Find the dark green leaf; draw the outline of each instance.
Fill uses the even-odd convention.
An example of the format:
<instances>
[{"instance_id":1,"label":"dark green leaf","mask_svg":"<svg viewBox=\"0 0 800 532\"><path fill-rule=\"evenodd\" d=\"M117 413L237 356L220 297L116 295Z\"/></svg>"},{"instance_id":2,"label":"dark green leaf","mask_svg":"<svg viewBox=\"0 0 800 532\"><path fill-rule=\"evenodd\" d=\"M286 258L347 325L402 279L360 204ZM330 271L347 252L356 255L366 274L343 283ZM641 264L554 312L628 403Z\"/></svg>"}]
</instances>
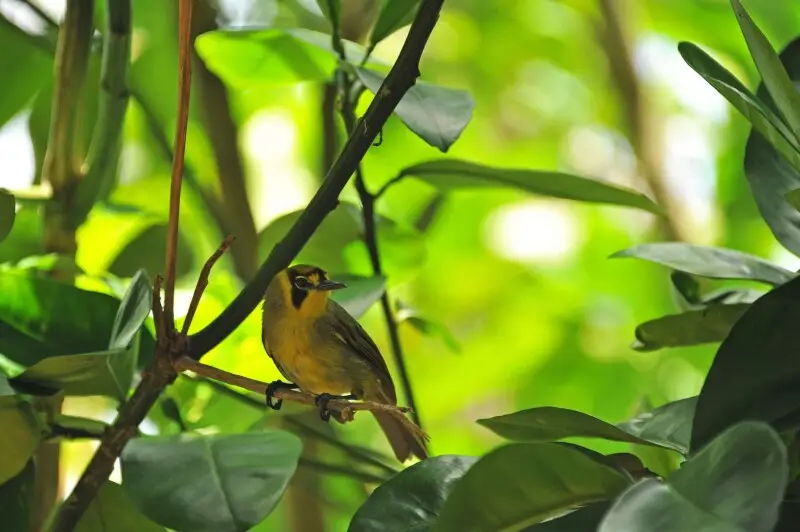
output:
<instances>
[{"instance_id":1,"label":"dark green leaf","mask_svg":"<svg viewBox=\"0 0 800 532\"><path fill-rule=\"evenodd\" d=\"M612 504L606 502L599 502L590 504L553 519L532 526L524 529L524 532L596 532L599 525L603 517Z\"/></svg>"},{"instance_id":2,"label":"dark green leaf","mask_svg":"<svg viewBox=\"0 0 800 532\"><path fill-rule=\"evenodd\" d=\"M99 439L103 436L108 426L106 423L95 419L61 414L56 414L50 425L50 438L56 438L65 437L70 439L83 438Z\"/></svg>"},{"instance_id":3,"label":"dark green leaf","mask_svg":"<svg viewBox=\"0 0 800 532\"><path fill-rule=\"evenodd\" d=\"M796 355L800 350L800 279L795 279L771 291L752 304L737 322L719 348L707 376L698 400L693 424L691 446L693 451L705 445L728 427L742 420L758 420L772 423L800 407L800 389L796 384L800 378L800 369Z\"/></svg>"},{"instance_id":4,"label":"dark green leaf","mask_svg":"<svg viewBox=\"0 0 800 532\"><path fill-rule=\"evenodd\" d=\"M796 255L800 255L800 214L786 201L785 196L788 192L800 188L800 166L792 152L788 153L757 127L750 135L747 142L744 165L747 179L761 214L775 236L784 247ZM795 39L781 52L780 56L790 76L795 82L800 81L800 64L797 60L800 55L800 39ZM758 97L765 102L770 109L776 109L766 88L761 84L757 92Z\"/></svg>"},{"instance_id":5,"label":"dark green leaf","mask_svg":"<svg viewBox=\"0 0 800 532\"><path fill-rule=\"evenodd\" d=\"M16 214L16 202L14 197L11 193L4 189L0 188L0 242L6 239L11 232L13 227Z\"/></svg>"},{"instance_id":6,"label":"dark green leaf","mask_svg":"<svg viewBox=\"0 0 800 532\"><path fill-rule=\"evenodd\" d=\"M633 207L657 214L662 213L662 209L641 193L611 184L559 172L495 168L457 159L444 159L426 162L404 169L397 178L412 176L429 183L442 190L470 188L515 188L531 193L564 199Z\"/></svg>"},{"instance_id":7,"label":"dark green leaf","mask_svg":"<svg viewBox=\"0 0 800 532\"><path fill-rule=\"evenodd\" d=\"M271 432L204 436L184 434L179 436L134 439L126 447L122 455L122 485L133 502L147 517L164 526L184 532L235 532L249 530L267 516L274 508L295 471L301 450L301 441L295 436L285 432Z\"/></svg>"},{"instance_id":8,"label":"dark green leaf","mask_svg":"<svg viewBox=\"0 0 800 532\"><path fill-rule=\"evenodd\" d=\"M451 492L455 484L478 459L473 457L453 455L444 455L427 459L412 466L399 473L377 488L355 514L347 532L392 532L400 530L417 530L421 532L430 528L438 516L439 511Z\"/></svg>"},{"instance_id":9,"label":"dark green leaf","mask_svg":"<svg viewBox=\"0 0 800 532\"><path fill-rule=\"evenodd\" d=\"M617 425L621 429L627 433L657 445L677 450L684 455L688 453L691 436L692 423L698 397L690 397L665 404L651 411L641 413L633 418Z\"/></svg>"},{"instance_id":10,"label":"dark green leaf","mask_svg":"<svg viewBox=\"0 0 800 532\"><path fill-rule=\"evenodd\" d=\"M61 391L66 395L105 395L121 400L126 398L132 379L135 366L131 364L131 355L128 349L111 350L80 354L48 357L27 368L23 373L11 380L14 385L23 387L30 384Z\"/></svg>"},{"instance_id":11,"label":"dark green leaf","mask_svg":"<svg viewBox=\"0 0 800 532\"><path fill-rule=\"evenodd\" d=\"M0 128L26 107L47 80L52 75L53 59L47 53L34 44L33 40L22 30L5 18L0 18L0 50L14 50L13 54L8 53L0 54L0 84L3 88L3 95L0 99Z\"/></svg>"},{"instance_id":12,"label":"dark green leaf","mask_svg":"<svg viewBox=\"0 0 800 532\"><path fill-rule=\"evenodd\" d=\"M164 527L157 525L138 512L129 499L124 490L119 484L108 481L103 484L75 528L75 532L165 532Z\"/></svg>"},{"instance_id":13,"label":"dark green leaf","mask_svg":"<svg viewBox=\"0 0 800 532\"><path fill-rule=\"evenodd\" d=\"M370 40L373 46L387 37L400 28L411 23L415 15L419 0L382 0L382 6L376 22L372 30Z\"/></svg>"},{"instance_id":14,"label":"dark green leaf","mask_svg":"<svg viewBox=\"0 0 800 532\"><path fill-rule=\"evenodd\" d=\"M701 304L701 297L700 286L696 279L691 275L681 271L674 271L670 273L670 278L674 292L678 299L678 303L682 310L686 310L690 308L695 308Z\"/></svg>"},{"instance_id":15,"label":"dark green leaf","mask_svg":"<svg viewBox=\"0 0 800 532\"><path fill-rule=\"evenodd\" d=\"M112 350L127 348L131 343L151 311L153 290L147 274L144 270L139 270L133 278L127 291L117 311L115 318L108 348Z\"/></svg>"},{"instance_id":16,"label":"dark green leaf","mask_svg":"<svg viewBox=\"0 0 800 532\"><path fill-rule=\"evenodd\" d=\"M2 512L4 529L11 531L26 531L30 530L31 515L34 510L35 482L35 468L34 461L32 458L17 475L4 483L0 482L0 508Z\"/></svg>"},{"instance_id":17,"label":"dark green leaf","mask_svg":"<svg viewBox=\"0 0 800 532\"><path fill-rule=\"evenodd\" d=\"M516 441L552 441L575 437L591 437L623 442L666 447L685 453L688 446L688 437L685 446L682 441L673 439L671 432L660 430L656 423L667 425L679 422L679 414L666 406L659 410L643 415L639 422L630 421L625 425L619 427L578 411L555 407L541 407L524 410L514 413L476 421L504 438ZM652 432L647 430L652 427Z\"/></svg>"},{"instance_id":18,"label":"dark green leaf","mask_svg":"<svg viewBox=\"0 0 800 532\"><path fill-rule=\"evenodd\" d=\"M760 91L757 98L740 82L730 73L704 52L691 43L679 43L679 51L686 62L739 111L743 114L756 130L768 140L796 169L800 169L800 155L798 143L793 134L765 101Z\"/></svg>"},{"instance_id":19,"label":"dark green leaf","mask_svg":"<svg viewBox=\"0 0 800 532\"><path fill-rule=\"evenodd\" d=\"M747 421L728 429L695 456L690 459L663 484L651 479L633 487L620 498L604 519L599 532L621 532L647 529L656 532L681 532L692 530L766 532L772 531L778 519L778 511L788 479L787 452L779 436L768 426L762 423Z\"/></svg>"},{"instance_id":20,"label":"dark green leaf","mask_svg":"<svg viewBox=\"0 0 800 532\"><path fill-rule=\"evenodd\" d=\"M791 80L779 58L765 36L755 24L738 0L732 0L731 3L748 47L763 81L780 113L796 138L800 132L800 95Z\"/></svg>"},{"instance_id":21,"label":"dark green leaf","mask_svg":"<svg viewBox=\"0 0 800 532\"><path fill-rule=\"evenodd\" d=\"M386 280L383 276L368 277L364 277L352 275L341 275L331 274L331 278L346 284L347 288L335 291L331 295L332 299L345 308L349 314L355 318L361 317L375 302L379 300L385 291Z\"/></svg>"},{"instance_id":22,"label":"dark green leaf","mask_svg":"<svg viewBox=\"0 0 800 532\"><path fill-rule=\"evenodd\" d=\"M0 399L0 427L2 427L2 437L0 437L0 485L20 474L32 456L39 443L41 434L35 415L30 405L10 395L3 395ZM2 376L0 382L6 381ZM7 388L7 383L3 386Z\"/></svg>"},{"instance_id":23,"label":"dark green leaf","mask_svg":"<svg viewBox=\"0 0 800 532\"><path fill-rule=\"evenodd\" d=\"M518 529L558 515L575 506L613 498L627 486L628 482L625 476L616 470L571 447L552 443L518 443L501 447L484 456L467 471L456 485L441 510L433 531L468 530L476 532Z\"/></svg>"},{"instance_id":24,"label":"dark green leaf","mask_svg":"<svg viewBox=\"0 0 800 532\"><path fill-rule=\"evenodd\" d=\"M639 351L652 351L667 347L676 347L697 345L708 343L720 342L726 338L734 325L749 308L750 304L715 304L700 310L689 311L679 314L669 315L646 322L638 326L635 331L636 339L633 348Z\"/></svg>"},{"instance_id":25,"label":"dark green leaf","mask_svg":"<svg viewBox=\"0 0 800 532\"><path fill-rule=\"evenodd\" d=\"M613 254L611 258L634 257L664 265L680 271L708 278L723 279L754 280L778 286L794 278L794 274L777 265L755 256L733 250L674 242L663 242L636 246Z\"/></svg>"},{"instance_id":26,"label":"dark green leaf","mask_svg":"<svg viewBox=\"0 0 800 532\"><path fill-rule=\"evenodd\" d=\"M475 103L471 95L465 91L442 87L421 81L418 81L404 96L394 111L408 128L426 142L444 152L457 140L471 119ZM362 83L373 93L377 94L384 80L384 74L358 67L355 70Z\"/></svg>"}]
</instances>

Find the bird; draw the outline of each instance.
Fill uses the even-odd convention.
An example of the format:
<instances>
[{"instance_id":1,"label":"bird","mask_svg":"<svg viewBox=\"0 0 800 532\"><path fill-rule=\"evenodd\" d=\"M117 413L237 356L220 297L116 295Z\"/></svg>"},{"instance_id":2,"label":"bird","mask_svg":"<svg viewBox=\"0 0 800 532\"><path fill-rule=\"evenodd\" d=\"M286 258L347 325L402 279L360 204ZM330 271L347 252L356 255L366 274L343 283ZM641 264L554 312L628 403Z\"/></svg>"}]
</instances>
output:
<instances>
[{"instance_id":1,"label":"bird","mask_svg":"<svg viewBox=\"0 0 800 532\"><path fill-rule=\"evenodd\" d=\"M267 405L276 410L280 409L282 401L274 401L273 393L280 389L297 389L315 395L322 419L326 421L331 417L326 405L333 398L365 400L391 405L397 405L396 391L388 368L377 346L360 324L341 306L329 297L331 291L346 288L344 283L329 279L327 272L318 266L299 264L285 269L278 273L269 284L264 297L262 319L262 337L264 348L283 377L290 382L276 381L269 384L266 395ZM413 454L420 459L427 458L426 436L420 430L416 432L387 411L372 411L389 442L396 457L402 464Z\"/></svg>"}]
</instances>

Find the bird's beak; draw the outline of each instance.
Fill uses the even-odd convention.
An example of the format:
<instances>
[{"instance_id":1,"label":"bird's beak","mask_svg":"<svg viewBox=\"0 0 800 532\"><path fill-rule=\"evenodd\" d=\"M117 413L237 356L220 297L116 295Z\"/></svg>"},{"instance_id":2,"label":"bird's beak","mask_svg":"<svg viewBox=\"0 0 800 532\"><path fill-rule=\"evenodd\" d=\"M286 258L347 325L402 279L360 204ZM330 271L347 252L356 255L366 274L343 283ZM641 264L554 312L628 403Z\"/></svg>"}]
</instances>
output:
<instances>
[{"instance_id":1,"label":"bird's beak","mask_svg":"<svg viewBox=\"0 0 800 532\"><path fill-rule=\"evenodd\" d=\"M341 289L346 288L346 284L337 281L329 280L323 280L316 286L316 290L323 291L328 291Z\"/></svg>"}]
</instances>

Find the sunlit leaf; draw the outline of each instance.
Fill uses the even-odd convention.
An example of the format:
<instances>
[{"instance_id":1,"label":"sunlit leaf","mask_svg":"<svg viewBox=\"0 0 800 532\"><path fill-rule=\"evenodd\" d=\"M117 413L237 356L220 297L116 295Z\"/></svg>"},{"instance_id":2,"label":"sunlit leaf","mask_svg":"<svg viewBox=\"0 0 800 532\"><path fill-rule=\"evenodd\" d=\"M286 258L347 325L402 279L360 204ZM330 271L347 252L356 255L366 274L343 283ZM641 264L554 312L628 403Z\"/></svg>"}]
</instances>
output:
<instances>
[{"instance_id":1,"label":"sunlit leaf","mask_svg":"<svg viewBox=\"0 0 800 532\"><path fill-rule=\"evenodd\" d=\"M756 280L776 286L789 281L795 277L793 273L777 265L755 256L728 249L674 242L645 244L626 249L613 254L612 258L632 257L658 263L680 271L708 278L723 279Z\"/></svg>"},{"instance_id":2,"label":"sunlit leaf","mask_svg":"<svg viewBox=\"0 0 800 532\"><path fill-rule=\"evenodd\" d=\"M727 428L742 420L757 420L773 423L800 407L800 389L795 384L800 378L800 367L797 363L796 353L800 352L800 330L797 325L800 321L800 279L795 279L773 290L754 302L734 326L719 348L707 376L699 396L693 424L691 446L693 450L699 449Z\"/></svg>"},{"instance_id":3,"label":"sunlit leaf","mask_svg":"<svg viewBox=\"0 0 800 532\"><path fill-rule=\"evenodd\" d=\"M627 487L628 481L622 473L569 446L552 443L517 443L501 447L484 456L469 469L456 484L442 508L432 531L469 530L477 532L503 530L516 530L558 515L576 506L593 502L611 499Z\"/></svg>"},{"instance_id":4,"label":"sunlit leaf","mask_svg":"<svg viewBox=\"0 0 800 532\"><path fill-rule=\"evenodd\" d=\"M164 528L154 523L138 512L129 499L122 487L114 482L108 481L103 484L76 526L75 532L166 532Z\"/></svg>"},{"instance_id":5,"label":"sunlit leaf","mask_svg":"<svg viewBox=\"0 0 800 532\"><path fill-rule=\"evenodd\" d=\"M341 290L337 290L331 293L331 298L345 308L349 314L355 318L361 317L375 302L379 300L385 291L386 278L380 276L372 277L365 277L350 275L338 275L332 274L331 278L346 284L347 288Z\"/></svg>"},{"instance_id":6,"label":"sunlit leaf","mask_svg":"<svg viewBox=\"0 0 800 532\"><path fill-rule=\"evenodd\" d=\"M393 33L400 28L411 23L416 13L416 9L419 4L419 0L382 0L381 10L376 21L371 34L370 40L373 46L381 41Z\"/></svg>"},{"instance_id":7,"label":"sunlit leaf","mask_svg":"<svg viewBox=\"0 0 800 532\"><path fill-rule=\"evenodd\" d=\"M5 392L0 397L0 426L3 432L0 441L0 485L19 474L23 470L39 444L41 434L34 414L29 404L17 399L13 394L3 376L0 374L0 384Z\"/></svg>"},{"instance_id":8,"label":"sunlit leaf","mask_svg":"<svg viewBox=\"0 0 800 532\"><path fill-rule=\"evenodd\" d=\"M756 422L744 422L727 430L696 455L690 459L664 483L654 480L648 480L634 486L621 496L603 520L599 532L617 532L639 530L658 532L682 532L690 530L700 530L712 532L771 532L778 518L778 512L787 480L786 450L778 434L765 424Z\"/></svg>"},{"instance_id":9,"label":"sunlit leaf","mask_svg":"<svg viewBox=\"0 0 800 532\"><path fill-rule=\"evenodd\" d=\"M418 80L406 93L394 111L408 128L426 142L444 152L457 140L471 119L475 104L474 100L468 92L439 86ZM356 68L356 73L363 84L374 94L378 93L385 76L378 72L364 68Z\"/></svg>"},{"instance_id":10,"label":"sunlit leaf","mask_svg":"<svg viewBox=\"0 0 800 532\"><path fill-rule=\"evenodd\" d=\"M800 95L791 80L779 57L765 36L753 21L739 0L730 0L749 50L765 85L777 108L796 138L800 132Z\"/></svg>"},{"instance_id":11,"label":"sunlit leaf","mask_svg":"<svg viewBox=\"0 0 800 532\"><path fill-rule=\"evenodd\" d=\"M184 531L218 530L246 532L267 516L278 502L296 468L301 450L301 441L295 436L287 432L271 431L270 432L205 436L184 434L179 436L142 438L132 440L122 453L122 485L129 497L142 513L155 522L172 529Z\"/></svg>"},{"instance_id":12,"label":"sunlit leaf","mask_svg":"<svg viewBox=\"0 0 800 532\"><path fill-rule=\"evenodd\" d=\"M696 310L665 316L642 323L635 330L636 340L632 348L641 351L651 351L669 347L678 347L720 342L726 338L734 325L749 308L750 304L715 304L700 310Z\"/></svg>"},{"instance_id":13,"label":"sunlit leaf","mask_svg":"<svg viewBox=\"0 0 800 532\"><path fill-rule=\"evenodd\" d=\"M662 213L662 209L641 193L615 185L560 172L498 168L456 159L441 159L422 163L403 169L397 179L413 176L443 190L471 188L514 188L539 195L586 202L601 203L639 208L646 211L658 214Z\"/></svg>"},{"instance_id":14,"label":"sunlit leaf","mask_svg":"<svg viewBox=\"0 0 800 532\"><path fill-rule=\"evenodd\" d=\"M34 97L52 73L53 65L52 57L35 44L34 40L8 19L0 17L0 50L14 50L14 54L0 54L0 84L3 88L3 96L0 100L0 128L21 111Z\"/></svg>"},{"instance_id":15,"label":"sunlit leaf","mask_svg":"<svg viewBox=\"0 0 800 532\"><path fill-rule=\"evenodd\" d=\"M411 466L376 488L366 501L355 514L347 532L393 532L399 530L428 530L436 519L441 508L452 491L455 484L478 459L473 457L454 455L444 455L430 458Z\"/></svg>"},{"instance_id":16,"label":"sunlit leaf","mask_svg":"<svg viewBox=\"0 0 800 532\"><path fill-rule=\"evenodd\" d=\"M13 227L16 214L16 202L14 197L11 193L4 189L0 188L0 242L6 239L11 232Z\"/></svg>"},{"instance_id":17,"label":"sunlit leaf","mask_svg":"<svg viewBox=\"0 0 800 532\"><path fill-rule=\"evenodd\" d=\"M36 475L34 460L30 459L21 471L11 479L4 481L0 481L0 507L2 511L4 528L11 531L29 531L31 519L34 509Z\"/></svg>"}]
</instances>

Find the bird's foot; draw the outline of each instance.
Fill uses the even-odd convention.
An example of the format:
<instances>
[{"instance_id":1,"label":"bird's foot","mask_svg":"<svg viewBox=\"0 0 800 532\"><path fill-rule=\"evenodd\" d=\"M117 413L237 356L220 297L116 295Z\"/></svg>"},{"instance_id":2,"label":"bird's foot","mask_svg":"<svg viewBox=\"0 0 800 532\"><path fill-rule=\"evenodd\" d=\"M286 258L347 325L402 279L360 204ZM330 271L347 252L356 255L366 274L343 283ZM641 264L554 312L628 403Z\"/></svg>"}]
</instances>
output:
<instances>
[{"instance_id":1,"label":"bird's foot","mask_svg":"<svg viewBox=\"0 0 800 532\"><path fill-rule=\"evenodd\" d=\"M315 404L320 410L320 418L325 422L329 421L331 414L330 410L327 407L329 401L334 400L350 400L355 398L352 394L339 396L326 393L321 393L315 399Z\"/></svg>"},{"instance_id":2,"label":"bird's foot","mask_svg":"<svg viewBox=\"0 0 800 532\"><path fill-rule=\"evenodd\" d=\"M267 386L266 393L266 405L276 411L281 409L283 400L281 399L275 400L274 395L278 390L285 389L297 389L297 385L278 380L272 382Z\"/></svg>"}]
</instances>

